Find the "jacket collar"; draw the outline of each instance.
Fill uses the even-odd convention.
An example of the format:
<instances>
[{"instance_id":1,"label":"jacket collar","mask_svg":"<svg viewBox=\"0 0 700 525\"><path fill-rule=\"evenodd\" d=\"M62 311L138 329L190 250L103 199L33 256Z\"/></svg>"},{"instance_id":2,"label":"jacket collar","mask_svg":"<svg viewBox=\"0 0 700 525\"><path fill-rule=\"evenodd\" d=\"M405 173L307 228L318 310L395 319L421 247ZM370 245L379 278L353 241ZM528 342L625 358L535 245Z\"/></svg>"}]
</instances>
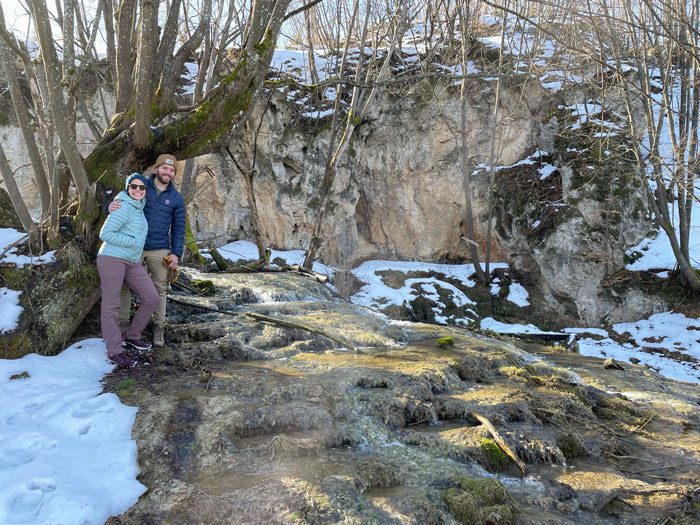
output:
<instances>
[{"instance_id":1,"label":"jacket collar","mask_svg":"<svg viewBox=\"0 0 700 525\"><path fill-rule=\"evenodd\" d=\"M129 195L127 191L122 190L119 195L120 201L128 203L137 209L142 210L145 205L145 196L143 199L139 200L134 199Z\"/></svg>"}]
</instances>

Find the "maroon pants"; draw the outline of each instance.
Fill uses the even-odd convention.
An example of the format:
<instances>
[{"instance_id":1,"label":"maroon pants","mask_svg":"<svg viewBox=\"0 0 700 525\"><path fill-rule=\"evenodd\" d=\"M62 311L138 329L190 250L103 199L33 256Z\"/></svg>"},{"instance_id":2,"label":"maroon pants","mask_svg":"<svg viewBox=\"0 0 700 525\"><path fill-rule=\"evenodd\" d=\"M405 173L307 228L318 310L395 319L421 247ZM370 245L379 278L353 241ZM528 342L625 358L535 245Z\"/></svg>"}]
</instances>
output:
<instances>
[{"instance_id":1,"label":"maroon pants","mask_svg":"<svg viewBox=\"0 0 700 525\"><path fill-rule=\"evenodd\" d=\"M151 316L158 304L160 298L151 279L146 270L140 263L134 263L122 258L100 255L97 259L97 266L100 277L102 297L101 306L101 328L108 354L112 356L122 352L122 335L119 327L118 318L120 303L120 292L123 284L127 285L141 297L140 306L124 335L128 339L140 339L142 330L146 327Z\"/></svg>"}]
</instances>

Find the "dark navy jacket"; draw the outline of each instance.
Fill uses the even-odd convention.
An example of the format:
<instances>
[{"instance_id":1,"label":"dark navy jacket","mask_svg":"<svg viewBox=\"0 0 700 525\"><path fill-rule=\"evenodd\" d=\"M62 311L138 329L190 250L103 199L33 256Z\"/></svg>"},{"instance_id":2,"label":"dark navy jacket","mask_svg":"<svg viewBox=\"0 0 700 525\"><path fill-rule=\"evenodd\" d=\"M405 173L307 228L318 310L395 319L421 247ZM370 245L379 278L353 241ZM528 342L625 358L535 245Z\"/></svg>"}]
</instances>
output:
<instances>
[{"instance_id":1,"label":"dark navy jacket","mask_svg":"<svg viewBox=\"0 0 700 525\"><path fill-rule=\"evenodd\" d=\"M155 175L151 175L146 190L146 203L143 211L148 223L148 233L145 243L144 250L168 249L180 259L183 253L185 231L185 221L186 209L183 197L171 181L166 189L158 195L154 182Z\"/></svg>"}]
</instances>

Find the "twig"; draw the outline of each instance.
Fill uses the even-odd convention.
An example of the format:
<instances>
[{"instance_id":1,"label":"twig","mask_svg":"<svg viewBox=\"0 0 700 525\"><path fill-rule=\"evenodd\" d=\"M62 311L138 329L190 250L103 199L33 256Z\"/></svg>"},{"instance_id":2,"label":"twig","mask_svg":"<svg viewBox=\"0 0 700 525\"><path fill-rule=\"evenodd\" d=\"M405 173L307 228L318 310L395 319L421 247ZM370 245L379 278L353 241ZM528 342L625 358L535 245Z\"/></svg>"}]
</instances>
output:
<instances>
[{"instance_id":1,"label":"twig","mask_svg":"<svg viewBox=\"0 0 700 525\"><path fill-rule=\"evenodd\" d=\"M653 418L655 416L652 414L641 424L631 430L630 432L636 432L643 429Z\"/></svg>"},{"instance_id":2,"label":"twig","mask_svg":"<svg viewBox=\"0 0 700 525\"><path fill-rule=\"evenodd\" d=\"M323 336L332 340L351 350L356 351L356 349L351 342L339 336L327 332L319 328L301 323L286 320L252 312L246 312L246 315L258 321L265 322L272 324L289 328L300 329Z\"/></svg>"},{"instance_id":3,"label":"twig","mask_svg":"<svg viewBox=\"0 0 700 525\"><path fill-rule=\"evenodd\" d=\"M6 246L2 253L0 253L0 260L2 260L5 256L8 251L15 247L28 238L28 234L25 234L25 235L21 237L12 243Z\"/></svg>"},{"instance_id":4,"label":"twig","mask_svg":"<svg viewBox=\"0 0 700 525\"><path fill-rule=\"evenodd\" d=\"M509 456L518 467L524 476L526 473L526 468L524 463L513 451L507 444L493 425L487 418L477 413L473 412L472 411L471 416L478 420L481 424L485 426L495 441L504 453Z\"/></svg>"},{"instance_id":5,"label":"twig","mask_svg":"<svg viewBox=\"0 0 700 525\"><path fill-rule=\"evenodd\" d=\"M637 471L622 471L631 474L643 474L648 472L652 472L660 470L669 469L674 469L680 467L687 466L690 464L688 463L684 463L680 464L666 466L656 467L657 468L648 469Z\"/></svg>"}]
</instances>

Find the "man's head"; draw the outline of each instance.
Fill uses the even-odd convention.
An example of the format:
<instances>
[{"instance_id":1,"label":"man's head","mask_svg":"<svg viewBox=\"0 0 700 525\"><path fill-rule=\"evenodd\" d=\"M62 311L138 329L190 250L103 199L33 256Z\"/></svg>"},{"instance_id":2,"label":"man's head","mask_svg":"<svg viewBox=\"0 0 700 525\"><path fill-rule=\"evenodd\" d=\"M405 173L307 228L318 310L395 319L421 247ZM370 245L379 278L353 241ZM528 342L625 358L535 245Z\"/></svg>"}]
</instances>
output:
<instances>
[{"instance_id":1,"label":"man's head","mask_svg":"<svg viewBox=\"0 0 700 525\"><path fill-rule=\"evenodd\" d=\"M176 174L177 168L177 161L176 157L170 154L160 154L153 167L157 179L164 184L168 184Z\"/></svg>"}]
</instances>

